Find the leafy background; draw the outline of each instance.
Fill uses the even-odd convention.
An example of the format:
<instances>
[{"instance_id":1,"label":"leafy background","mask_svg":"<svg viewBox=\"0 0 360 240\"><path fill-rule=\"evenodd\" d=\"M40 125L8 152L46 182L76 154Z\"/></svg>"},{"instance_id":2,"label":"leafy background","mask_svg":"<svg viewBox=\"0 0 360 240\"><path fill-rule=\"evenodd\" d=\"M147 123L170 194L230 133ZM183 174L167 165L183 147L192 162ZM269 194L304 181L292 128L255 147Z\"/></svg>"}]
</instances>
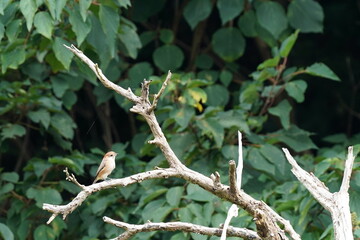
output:
<instances>
[{"instance_id":1,"label":"leafy background","mask_svg":"<svg viewBox=\"0 0 360 240\"><path fill-rule=\"evenodd\" d=\"M341 180L346 147L353 144L359 152L359 55L359 5L354 1L330 1L298 0L286 1L232 0L147 1L109 0L98 1L86 0L1 0L0 5L0 61L1 65L0 98L0 237L7 239L92 239L115 237L122 231L101 221L103 215L133 223L137 223L178 220L216 227L224 221L229 205L195 186L178 179L154 180L127 187L103 191L95 194L65 220L58 217L49 225L45 224L50 214L41 210L42 203L66 204L80 191L76 186L64 180L63 168L67 167L78 176L80 182L90 184L103 153L110 149L118 152L117 167L111 177L122 177L158 166L166 166L166 162L158 149L146 143L152 136L141 118L129 112L130 103L102 86L87 67L64 48L63 44L75 44L100 66L108 78L123 87L130 87L137 93L144 78L152 80L151 90L156 93L169 69L173 72L173 78L158 106L156 114L171 145L178 156L186 165L206 175L219 170L223 182L227 183L227 161L237 158L237 130L243 131L245 164L243 180L244 189L253 196L266 202L284 217L289 219L303 239L332 239L332 228L329 213L323 210L295 179L281 151L281 147L289 147L304 168L315 173L333 191L337 191ZM357 158L351 183L351 204L355 236L360 237L358 218L360 211L360 176ZM213 239L217 238L182 233L153 232L136 235L135 239ZM255 228L252 218L243 211L232 222L233 226Z\"/></svg>"}]
</instances>

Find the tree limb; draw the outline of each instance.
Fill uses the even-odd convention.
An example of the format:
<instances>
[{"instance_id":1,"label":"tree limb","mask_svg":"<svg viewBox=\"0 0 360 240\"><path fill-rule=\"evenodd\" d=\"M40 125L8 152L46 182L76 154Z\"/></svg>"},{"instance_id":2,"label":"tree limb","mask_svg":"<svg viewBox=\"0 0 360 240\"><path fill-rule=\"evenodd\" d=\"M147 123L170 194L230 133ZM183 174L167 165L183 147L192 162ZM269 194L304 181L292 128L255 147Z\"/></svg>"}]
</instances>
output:
<instances>
[{"instance_id":1,"label":"tree limb","mask_svg":"<svg viewBox=\"0 0 360 240\"><path fill-rule=\"evenodd\" d=\"M152 105L149 100L149 81L143 82L141 96L134 95L130 88L126 90L119 86L113 83L104 76L100 68L79 50L75 46L71 45L71 47L65 46L87 64L93 71L105 87L113 90L134 103L130 111L137 113L144 117L152 132L155 138L148 143L155 144L159 147L166 159L170 167L166 169L159 169L137 174L121 179L115 179L87 186L79 193L75 199L66 205L60 205L44 204L42 208L54 214L48 222L61 213L64 218L81 204L90 194L104 189L116 187L123 187L138 182L149 179L160 178L177 177L198 185L199 186L222 199L226 200L246 210L250 215L254 217L259 237L265 240L282 240L287 239L283 232L284 232L277 223L287 221L279 216L275 218L269 207L263 202L255 199L241 190L236 194L232 194L229 186L220 183L220 175L215 175L211 178L190 169L185 166L177 157L170 146L159 124L154 113L158 97L164 91L166 84L164 83L158 94L155 98ZM286 230L292 236L296 236L296 233L290 225ZM166 82L170 80L171 73L169 72ZM293 238L297 240L301 238Z\"/></svg>"},{"instance_id":2,"label":"tree limb","mask_svg":"<svg viewBox=\"0 0 360 240\"><path fill-rule=\"evenodd\" d=\"M349 196L348 191L352 168L355 157L353 154L353 148L352 146L348 148L348 154L346 159L345 164L344 174L341 186L339 192L331 193L324 183L319 180L314 174L307 172L300 167L285 147L283 150L287 159L292 166L292 172L298 179L308 190L319 203L327 210L331 213L332 220L334 227L334 234L336 240L353 240L353 234L352 229L351 216L349 204Z\"/></svg>"},{"instance_id":3,"label":"tree limb","mask_svg":"<svg viewBox=\"0 0 360 240\"><path fill-rule=\"evenodd\" d=\"M141 225L131 224L114 220L106 216L102 218L105 222L124 229L126 231L114 239L121 240L125 240L130 238L137 233L142 232L146 232L162 230L163 231L177 231L190 232L204 235L213 236L220 236L223 230L220 228L205 227L200 225L189 223L179 222L157 223L153 223L149 222ZM227 236L232 237L239 237L245 239L257 240L261 240L261 239L256 232L243 228L229 227L227 231Z\"/></svg>"}]
</instances>

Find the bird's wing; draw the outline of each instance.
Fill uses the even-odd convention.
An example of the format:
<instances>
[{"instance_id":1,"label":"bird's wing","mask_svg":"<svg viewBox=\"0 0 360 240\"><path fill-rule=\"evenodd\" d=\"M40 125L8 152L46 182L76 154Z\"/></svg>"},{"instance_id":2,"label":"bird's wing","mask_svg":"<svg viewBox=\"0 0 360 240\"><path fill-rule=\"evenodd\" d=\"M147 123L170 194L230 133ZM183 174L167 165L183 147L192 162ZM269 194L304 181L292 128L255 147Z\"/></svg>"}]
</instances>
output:
<instances>
[{"instance_id":1,"label":"bird's wing","mask_svg":"<svg viewBox=\"0 0 360 240\"><path fill-rule=\"evenodd\" d=\"M105 166L105 161L102 161L96 173L96 177L97 177L99 173Z\"/></svg>"}]
</instances>

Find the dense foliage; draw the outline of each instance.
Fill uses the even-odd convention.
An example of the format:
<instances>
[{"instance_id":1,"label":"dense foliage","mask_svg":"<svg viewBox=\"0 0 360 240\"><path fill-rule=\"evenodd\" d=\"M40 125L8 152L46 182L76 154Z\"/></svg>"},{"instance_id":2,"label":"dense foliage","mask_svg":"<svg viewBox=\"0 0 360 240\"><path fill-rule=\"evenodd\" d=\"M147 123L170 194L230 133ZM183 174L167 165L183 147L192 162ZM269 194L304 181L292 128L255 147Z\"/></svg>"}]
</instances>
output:
<instances>
[{"instance_id":1,"label":"dense foliage","mask_svg":"<svg viewBox=\"0 0 360 240\"><path fill-rule=\"evenodd\" d=\"M341 180L346 147L355 144L356 154L360 148L359 128L354 122L359 115L358 93L359 59L352 55L358 47L359 33L354 30L359 19L359 8L350 1L323 1L324 6L313 0L271 1L249 0L197 0L181 1L77 0L0 0L0 145L0 236L6 239L85 239L108 238L116 236L121 230L103 223L101 216L106 216L132 223L139 223L177 220L211 226L217 226L224 221L229 204L192 185L176 179L149 181L123 188L112 189L95 194L64 221L58 216L48 227L45 223L49 214L41 210L42 203L65 204L78 193L78 188L64 179L63 169L67 167L78 176L80 182L90 184L103 153L110 149L118 152L117 168L111 177L121 177L167 164L157 147L146 143L152 136L141 118L129 112L130 103L102 86L88 68L62 45L75 44L98 64L110 80L137 93L144 78L153 80L151 90L156 93L169 69L175 74L159 103L156 113L168 140L179 158L189 167L207 175L217 170L226 182L228 160L237 158L237 130L243 131L245 139L244 155L245 163L243 184L246 192L264 201L291 222L303 239L332 239L331 217L304 189L295 179L280 149L285 146L297 153L300 164L324 181L331 190L337 190ZM355 236L360 237L357 218L360 214L360 181L359 166L356 162L351 185L351 208L353 212ZM204 236L179 233L152 233L138 234L136 239L208 239ZM254 228L253 220L243 211L231 222L234 226Z\"/></svg>"}]
</instances>

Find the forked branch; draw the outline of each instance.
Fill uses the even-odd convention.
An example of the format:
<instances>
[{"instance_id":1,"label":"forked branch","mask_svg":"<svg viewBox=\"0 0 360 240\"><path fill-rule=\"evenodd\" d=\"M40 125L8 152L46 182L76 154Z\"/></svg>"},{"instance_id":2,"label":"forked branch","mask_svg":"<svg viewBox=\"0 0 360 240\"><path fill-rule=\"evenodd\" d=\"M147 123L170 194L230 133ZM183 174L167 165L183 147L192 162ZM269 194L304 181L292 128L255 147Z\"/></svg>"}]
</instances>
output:
<instances>
[{"instance_id":1,"label":"forked branch","mask_svg":"<svg viewBox=\"0 0 360 240\"><path fill-rule=\"evenodd\" d=\"M102 72L98 65L92 62L82 51L78 50L75 46L66 47L86 63L99 79L104 86L123 96L134 103L130 110L143 116L150 128L154 137L149 143L158 145L169 165L169 168L150 171L137 174L121 179L115 179L83 187L83 190L71 202L66 205L58 205L44 204L43 209L53 213L48 222L58 215L63 215L64 218L75 209L91 194L106 188L121 187L148 179L175 177L181 178L189 182L196 184L206 190L222 199L233 203L235 207L239 206L248 212L254 218L257 229L257 234L249 235L248 239L280 240L284 240L288 239L281 228L278 223L284 224L285 231L295 240L299 240L300 236L296 233L291 225L262 201L257 200L240 190L241 186L240 180L235 178L236 175L241 176L241 166L235 171L235 164L230 164L230 170L233 176L231 187L225 185L220 182L220 175L216 172L210 178L200 173L187 168L177 157L170 146L155 116L154 111L159 98L164 91L171 78L171 73L169 72L159 92L154 96L152 104L149 99L149 81L143 82L141 96L137 96L132 92L130 88L126 90L107 79ZM162 230L161 226L167 225L171 230L171 223L154 223L146 226L154 230ZM186 222L181 224L185 232L187 228L198 229L198 226L194 224L186 225ZM217 235L221 234L222 230L216 228L211 230ZM229 226L227 233L230 237L234 228ZM200 232L207 227L202 227L197 233L202 233ZM126 225L130 228L129 226L134 227L133 225ZM146 229L139 227L144 231Z\"/></svg>"},{"instance_id":2,"label":"forked branch","mask_svg":"<svg viewBox=\"0 0 360 240\"><path fill-rule=\"evenodd\" d=\"M353 165L355 157L353 154L353 148L351 145L348 149L348 154L346 159L345 164L344 174L341 186L339 192L331 193L324 183L319 180L314 174L307 172L300 167L287 149L283 147L283 150L287 159L292 166L292 172L298 179L308 190L319 203L327 210L331 213L332 220L334 225L334 230L335 240L353 240L352 224L351 220L351 216L349 204L349 194L348 192L350 179Z\"/></svg>"}]
</instances>

